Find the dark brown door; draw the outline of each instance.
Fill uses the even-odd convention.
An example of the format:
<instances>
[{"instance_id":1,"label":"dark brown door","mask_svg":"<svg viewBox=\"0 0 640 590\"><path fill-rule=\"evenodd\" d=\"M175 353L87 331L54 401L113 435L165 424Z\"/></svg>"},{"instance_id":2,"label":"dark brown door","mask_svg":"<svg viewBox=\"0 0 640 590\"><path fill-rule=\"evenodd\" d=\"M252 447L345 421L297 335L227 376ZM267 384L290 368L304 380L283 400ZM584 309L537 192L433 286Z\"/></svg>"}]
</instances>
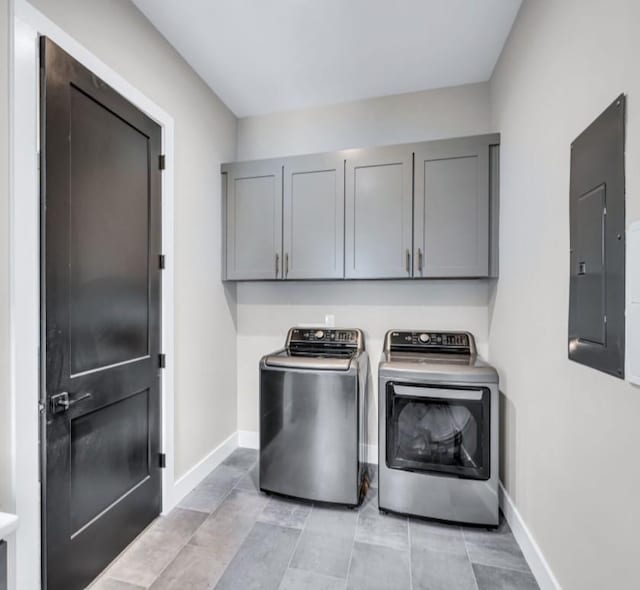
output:
<instances>
[{"instance_id":1,"label":"dark brown door","mask_svg":"<svg viewBox=\"0 0 640 590\"><path fill-rule=\"evenodd\" d=\"M49 590L73 590L83 588L161 511L159 354L160 338L160 278L159 274L161 185L159 163L161 136L160 127L48 39L41 38L43 275L43 345L46 352L43 381L43 586Z\"/></svg>"}]
</instances>

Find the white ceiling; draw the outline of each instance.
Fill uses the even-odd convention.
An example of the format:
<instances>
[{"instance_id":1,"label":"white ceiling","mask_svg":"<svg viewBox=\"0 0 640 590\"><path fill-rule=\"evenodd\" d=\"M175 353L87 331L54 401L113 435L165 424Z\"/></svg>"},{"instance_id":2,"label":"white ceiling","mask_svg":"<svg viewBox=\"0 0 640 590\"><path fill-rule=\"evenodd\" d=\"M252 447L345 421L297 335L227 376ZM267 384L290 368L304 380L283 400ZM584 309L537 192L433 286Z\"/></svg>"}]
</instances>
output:
<instances>
[{"instance_id":1,"label":"white ceiling","mask_svg":"<svg viewBox=\"0 0 640 590\"><path fill-rule=\"evenodd\" d=\"M522 0L180 0L132 0L238 117L330 104L372 97L485 81L489 79L512 25Z\"/></svg>"}]
</instances>

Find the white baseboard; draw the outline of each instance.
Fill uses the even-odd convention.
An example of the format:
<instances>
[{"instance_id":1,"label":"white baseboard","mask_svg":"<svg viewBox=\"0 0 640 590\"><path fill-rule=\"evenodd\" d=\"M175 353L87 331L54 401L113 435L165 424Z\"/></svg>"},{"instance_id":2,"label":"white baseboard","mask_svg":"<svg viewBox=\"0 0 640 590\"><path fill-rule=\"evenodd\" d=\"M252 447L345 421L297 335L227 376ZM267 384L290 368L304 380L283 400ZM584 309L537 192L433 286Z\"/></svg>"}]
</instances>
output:
<instances>
[{"instance_id":1,"label":"white baseboard","mask_svg":"<svg viewBox=\"0 0 640 590\"><path fill-rule=\"evenodd\" d=\"M232 453L238 446L238 432L235 432L213 450L199 462L182 476L174 483L172 498L169 506L165 508L165 513L169 511L174 507L190 492L214 469Z\"/></svg>"},{"instance_id":2,"label":"white baseboard","mask_svg":"<svg viewBox=\"0 0 640 590\"><path fill-rule=\"evenodd\" d=\"M561 586L552 571L541 550L509 495L500 481L499 488L500 506L505 517L520 547L527 562L541 589L542 590L561 590Z\"/></svg>"},{"instance_id":3,"label":"white baseboard","mask_svg":"<svg viewBox=\"0 0 640 590\"><path fill-rule=\"evenodd\" d=\"M259 433L256 431L250 431L238 430L238 446L243 448L258 449L259 447Z\"/></svg>"}]
</instances>

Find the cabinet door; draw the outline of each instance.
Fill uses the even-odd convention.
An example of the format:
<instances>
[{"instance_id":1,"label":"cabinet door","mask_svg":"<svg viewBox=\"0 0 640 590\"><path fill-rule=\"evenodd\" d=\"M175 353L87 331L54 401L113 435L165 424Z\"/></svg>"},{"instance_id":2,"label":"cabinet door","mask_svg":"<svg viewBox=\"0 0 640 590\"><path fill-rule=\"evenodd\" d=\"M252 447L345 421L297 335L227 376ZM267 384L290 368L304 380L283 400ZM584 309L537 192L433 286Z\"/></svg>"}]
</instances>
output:
<instances>
[{"instance_id":1,"label":"cabinet door","mask_svg":"<svg viewBox=\"0 0 640 590\"><path fill-rule=\"evenodd\" d=\"M226 212L227 223L226 240L226 258L227 280L275 279L282 278L282 161L264 161L233 164L223 166L223 172L227 173L227 189Z\"/></svg>"},{"instance_id":2,"label":"cabinet door","mask_svg":"<svg viewBox=\"0 0 640 590\"><path fill-rule=\"evenodd\" d=\"M419 277L486 277L489 273L489 213L490 209L489 192L489 146L498 142L498 136L492 135L433 142L417 145L415 153L414 245L414 276Z\"/></svg>"},{"instance_id":3,"label":"cabinet door","mask_svg":"<svg viewBox=\"0 0 640 590\"><path fill-rule=\"evenodd\" d=\"M350 278L407 278L412 276L412 146L395 146L371 150L355 150L347 154L346 168L345 253L345 277Z\"/></svg>"},{"instance_id":4,"label":"cabinet door","mask_svg":"<svg viewBox=\"0 0 640 590\"><path fill-rule=\"evenodd\" d=\"M286 160L284 166L284 212L283 245L284 279L315 279L342 278L344 267L344 159L334 154L327 155L308 156Z\"/></svg>"}]
</instances>

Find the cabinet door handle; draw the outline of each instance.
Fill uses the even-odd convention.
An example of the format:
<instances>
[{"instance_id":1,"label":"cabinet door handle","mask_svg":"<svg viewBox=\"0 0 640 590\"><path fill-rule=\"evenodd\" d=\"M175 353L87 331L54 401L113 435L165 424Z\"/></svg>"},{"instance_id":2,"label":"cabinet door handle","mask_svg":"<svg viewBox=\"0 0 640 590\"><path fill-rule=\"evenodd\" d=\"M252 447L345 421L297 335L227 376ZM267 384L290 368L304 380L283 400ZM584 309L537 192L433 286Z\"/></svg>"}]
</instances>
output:
<instances>
[{"instance_id":1,"label":"cabinet door handle","mask_svg":"<svg viewBox=\"0 0 640 590\"><path fill-rule=\"evenodd\" d=\"M288 253L285 253L285 279L288 275L289 269L289 257Z\"/></svg>"},{"instance_id":2,"label":"cabinet door handle","mask_svg":"<svg viewBox=\"0 0 640 590\"><path fill-rule=\"evenodd\" d=\"M279 255L277 252L275 255L275 274L276 278L278 278L279 272Z\"/></svg>"},{"instance_id":3,"label":"cabinet door handle","mask_svg":"<svg viewBox=\"0 0 640 590\"><path fill-rule=\"evenodd\" d=\"M411 254L409 249L407 249L406 252L406 269L407 273L411 274Z\"/></svg>"},{"instance_id":4,"label":"cabinet door handle","mask_svg":"<svg viewBox=\"0 0 640 590\"><path fill-rule=\"evenodd\" d=\"M421 248L419 248L418 251L418 268L420 273L422 273L423 269L423 254Z\"/></svg>"}]
</instances>

